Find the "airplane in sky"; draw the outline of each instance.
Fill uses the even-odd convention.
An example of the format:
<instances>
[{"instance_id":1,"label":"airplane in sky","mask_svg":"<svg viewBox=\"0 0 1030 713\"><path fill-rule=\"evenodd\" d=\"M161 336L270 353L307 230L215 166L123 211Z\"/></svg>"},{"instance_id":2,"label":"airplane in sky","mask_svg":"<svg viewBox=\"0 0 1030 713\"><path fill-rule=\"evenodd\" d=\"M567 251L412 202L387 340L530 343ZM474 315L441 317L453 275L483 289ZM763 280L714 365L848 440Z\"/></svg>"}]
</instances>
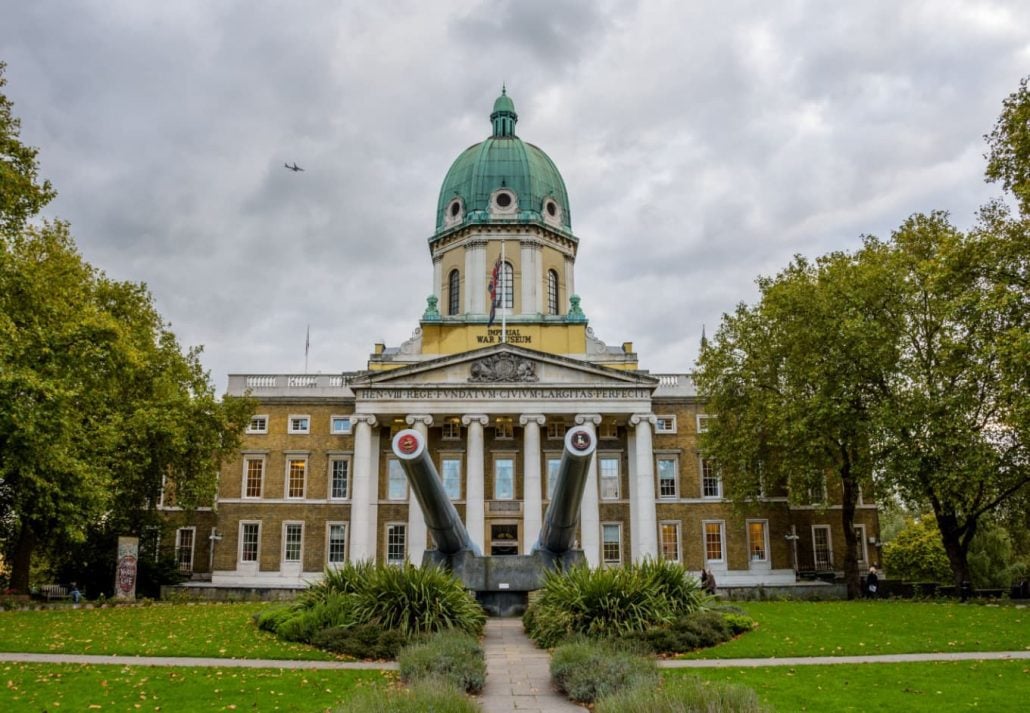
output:
<instances>
[{"instance_id":1,"label":"airplane in sky","mask_svg":"<svg viewBox=\"0 0 1030 713\"><path fill-rule=\"evenodd\" d=\"M294 162L292 165L284 163L284 167L294 172L301 172L305 171Z\"/></svg>"}]
</instances>

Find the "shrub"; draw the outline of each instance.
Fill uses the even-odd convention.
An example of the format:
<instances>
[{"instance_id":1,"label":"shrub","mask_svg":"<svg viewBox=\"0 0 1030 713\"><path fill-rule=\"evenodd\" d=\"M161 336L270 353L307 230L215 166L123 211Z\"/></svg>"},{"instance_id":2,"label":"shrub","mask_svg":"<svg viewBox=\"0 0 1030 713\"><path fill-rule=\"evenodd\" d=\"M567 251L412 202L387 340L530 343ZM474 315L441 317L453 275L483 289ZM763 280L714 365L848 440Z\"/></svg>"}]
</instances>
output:
<instances>
[{"instance_id":1,"label":"shrub","mask_svg":"<svg viewBox=\"0 0 1030 713\"><path fill-rule=\"evenodd\" d=\"M723 615L716 612L697 612L679 618L665 625L627 635L626 639L647 644L655 653L674 654L714 646L730 639L734 635L733 628Z\"/></svg>"},{"instance_id":2,"label":"shrub","mask_svg":"<svg viewBox=\"0 0 1030 713\"><path fill-rule=\"evenodd\" d=\"M366 688L359 691L335 709L335 713L424 713L429 710L435 713L479 713L480 709L477 703L458 690L442 682L421 681L408 689L392 689L385 691L379 688Z\"/></svg>"},{"instance_id":3,"label":"shrub","mask_svg":"<svg viewBox=\"0 0 1030 713\"><path fill-rule=\"evenodd\" d=\"M486 668L484 653L476 639L469 635L458 631L439 632L425 642L411 645L403 649L398 657L401 677L407 684L426 680L442 680L465 692L478 693L485 684Z\"/></svg>"},{"instance_id":4,"label":"shrub","mask_svg":"<svg viewBox=\"0 0 1030 713\"><path fill-rule=\"evenodd\" d=\"M550 669L552 677L557 687L575 701L585 703L592 703L605 696L611 695L621 690L638 687L655 687L660 683L657 668L653 659L631 653L608 642L582 640L557 647L552 654Z\"/></svg>"},{"instance_id":5,"label":"shrub","mask_svg":"<svg viewBox=\"0 0 1030 713\"><path fill-rule=\"evenodd\" d=\"M722 616L729 627L732 635L736 636L753 630L757 624L755 621L745 614L724 613Z\"/></svg>"},{"instance_id":6,"label":"shrub","mask_svg":"<svg viewBox=\"0 0 1030 713\"><path fill-rule=\"evenodd\" d=\"M742 685L703 681L696 677L684 677L673 682L667 681L667 686L659 690L640 687L627 689L601 699L595 709L595 713L682 713L686 711L701 713L765 713L770 710L762 705L754 691Z\"/></svg>"},{"instance_id":7,"label":"shrub","mask_svg":"<svg viewBox=\"0 0 1030 713\"><path fill-rule=\"evenodd\" d=\"M941 540L941 536L934 518L931 514L915 520L907 520L904 529L899 532L895 540L886 544L883 550L883 564L892 579L900 579L919 582L951 582L952 578L951 568Z\"/></svg>"},{"instance_id":8,"label":"shrub","mask_svg":"<svg viewBox=\"0 0 1030 713\"><path fill-rule=\"evenodd\" d=\"M311 637L310 644L323 649L361 659L394 659L408 642L406 635L397 630L385 629L373 624L360 624L348 627L338 626L318 631Z\"/></svg>"},{"instance_id":9,"label":"shrub","mask_svg":"<svg viewBox=\"0 0 1030 713\"><path fill-rule=\"evenodd\" d=\"M384 628L397 629L409 635L434 632L452 628L479 635L485 623L485 614L475 598L464 589L462 583L451 574L438 567L417 567L407 564L399 567L382 565L370 568L366 579L355 594L355 613L357 622L378 624Z\"/></svg>"},{"instance_id":10,"label":"shrub","mask_svg":"<svg viewBox=\"0 0 1030 713\"><path fill-rule=\"evenodd\" d=\"M647 558L638 565L641 572L651 585L669 601L676 615L682 615L710 607L717 600L704 592L698 579L688 572L682 564L664 559Z\"/></svg>"},{"instance_id":11,"label":"shrub","mask_svg":"<svg viewBox=\"0 0 1030 713\"><path fill-rule=\"evenodd\" d=\"M321 580L312 584L297 600L304 604L312 604L325 600L331 593L344 594L352 594L359 591L375 566L373 562L366 560L346 564L338 568L326 568Z\"/></svg>"},{"instance_id":12,"label":"shrub","mask_svg":"<svg viewBox=\"0 0 1030 713\"><path fill-rule=\"evenodd\" d=\"M288 610L290 615L272 619L269 624L276 623L275 633L283 640L310 643L319 631L333 627L348 626L356 623L354 610L356 604L352 595L330 594L326 600L307 607L295 606Z\"/></svg>"}]
</instances>

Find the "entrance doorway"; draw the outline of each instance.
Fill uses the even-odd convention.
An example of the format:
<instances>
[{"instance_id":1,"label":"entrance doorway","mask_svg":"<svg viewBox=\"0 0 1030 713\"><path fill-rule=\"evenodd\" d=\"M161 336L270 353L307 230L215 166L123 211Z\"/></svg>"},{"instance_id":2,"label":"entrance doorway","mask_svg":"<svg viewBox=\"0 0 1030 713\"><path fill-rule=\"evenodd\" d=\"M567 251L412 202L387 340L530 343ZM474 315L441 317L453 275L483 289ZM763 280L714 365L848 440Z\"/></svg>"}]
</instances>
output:
<instances>
[{"instance_id":1,"label":"entrance doorway","mask_svg":"<svg viewBox=\"0 0 1030 713\"><path fill-rule=\"evenodd\" d=\"M489 548L491 556L508 555L517 555L519 552L519 525L516 521L506 523L492 523L490 526L490 546Z\"/></svg>"}]
</instances>

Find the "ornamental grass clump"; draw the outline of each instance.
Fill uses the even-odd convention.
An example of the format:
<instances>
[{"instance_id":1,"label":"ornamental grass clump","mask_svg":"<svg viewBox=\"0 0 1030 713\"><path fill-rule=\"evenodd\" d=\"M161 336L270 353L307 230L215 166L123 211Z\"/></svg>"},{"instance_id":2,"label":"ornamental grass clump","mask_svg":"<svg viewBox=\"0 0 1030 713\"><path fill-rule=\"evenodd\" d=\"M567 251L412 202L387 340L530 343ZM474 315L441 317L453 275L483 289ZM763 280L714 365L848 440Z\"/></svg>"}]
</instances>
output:
<instances>
[{"instance_id":1,"label":"ornamental grass clump","mask_svg":"<svg viewBox=\"0 0 1030 713\"><path fill-rule=\"evenodd\" d=\"M550 668L551 675L556 687L574 701L588 704L626 689L643 688L653 688L659 685L659 677L655 661L651 657L639 655L607 641L596 641L583 639L557 647L552 654Z\"/></svg>"},{"instance_id":2,"label":"ornamental grass clump","mask_svg":"<svg viewBox=\"0 0 1030 713\"><path fill-rule=\"evenodd\" d=\"M761 704L756 693L743 685L704 681L696 677L689 677L677 681L674 685L661 688L636 687L625 689L612 695L601 698L594 709L594 713L683 713L688 711L692 713L770 713L771 709Z\"/></svg>"},{"instance_id":3,"label":"ornamental grass clump","mask_svg":"<svg viewBox=\"0 0 1030 713\"><path fill-rule=\"evenodd\" d=\"M421 681L410 688L384 690L378 687L366 688L357 692L335 709L333 713L428 713L480 713L481 709L477 703L459 690L444 682Z\"/></svg>"},{"instance_id":4,"label":"ornamental grass clump","mask_svg":"<svg viewBox=\"0 0 1030 713\"><path fill-rule=\"evenodd\" d=\"M445 631L435 634L424 642L410 645L403 649L398 657L401 678L405 683L412 684L422 681L443 681L466 693L477 693L483 689L486 677L486 668L484 651L476 639L468 634L455 631Z\"/></svg>"}]
</instances>

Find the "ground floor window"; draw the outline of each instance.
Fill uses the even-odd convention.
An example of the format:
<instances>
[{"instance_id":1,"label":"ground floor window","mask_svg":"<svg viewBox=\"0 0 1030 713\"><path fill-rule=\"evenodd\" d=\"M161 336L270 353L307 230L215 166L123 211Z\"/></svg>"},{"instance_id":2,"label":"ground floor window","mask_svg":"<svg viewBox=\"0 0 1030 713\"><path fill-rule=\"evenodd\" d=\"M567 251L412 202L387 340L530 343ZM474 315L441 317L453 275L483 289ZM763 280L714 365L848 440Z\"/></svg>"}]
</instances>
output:
<instances>
[{"instance_id":1,"label":"ground floor window","mask_svg":"<svg viewBox=\"0 0 1030 713\"><path fill-rule=\"evenodd\" d=\"M388 487L387 498L390 500L402 501L407 499L407 478L400 461L395 458L388 459Z\"/></svg>"},{"instance_id":2,"label":"ground floor window","mask_svg":"<svg viewBox=\"0 0 1030 713\"><path fill-rule=\"evenodd\" d=\"M260 530L260 523L241 523L240 550L240 562L258 562Z\"/></svg>"},{"instance_id":3,"label":"ground floor window","mask_svg":"<svg viewBox=\"0 0 1030 713\"><path fill-rule=\"evenodd\" d=\"M406 558L406 525L402 524L391 524L387 526L387 564L403 564Z\"/></svg>"},{"instance_id":4,"label":"ground floor window","mask_svg":"<svg viewBox=\"0 0 1030 713\"><path fill-rule=\"evenodd\" d=\"M301 561L303 533L303 525L300 523L286 523L284 526L284 534L283 557L284 562L296 563Z\"/></svg>"},{"instance_id":5,"label":"ground floor window","mask_svg":"<svg viewBox=\"0 0 1030 713\"><path fill-rule=\"evenodd\" d=\"M621 563L622 528L620 524L616 523L607 523L602 525L602 546L603 560L606 565L617 565Z\"/></svg>"},{"instance_id":6,"label":"ground floor window","mask_svg":"<svg viewBox=\"0 0 1030 713\"><path fill-rule=\"evenodd\" d=\"M659 524L659 533L661 553L663 559L670 561L680 561L680 523L676 522L663 522Z\"/></svg>"},{"instance_id":7,"label":"ground floor window","mask_svg":"<svg viewBox=\"0 0 1030 713\"><path fill-rule=\"evenodd\" d=\"M345 562L346 556L346 525L342 523L331 523L326 527L328 528L327 539L327 564L341 564Z\"/></svg>"},{"instance_id":8,"label":"ground floor window","mask_svg":"<svg viewBox=\"0 0 1030 713\"><path fill-rule=\"evenodd\" d=\"M764 562L768 560L768 523L764 520L747 520L749 559L752 562Z\"/></svg>"},{"instance_id":9,"label":"ground floor window","mask_svg":"<svg viewBox=\"0 0 1030 713\"><path fill-rule=\"evenodd\" d=\"M721 521L707 521L703 523L705 554L705 558L707 562L724 562L724 557L723 533L724 523Z\"/></svg>"},{"instance_id":10,"label":"ground floor window","mask_svg":"<svg viewBox=\"0 0 1030 713\"><path fill-rule=\"evenodd\" d=\"M189 527L187 528L178 528L176 536L176 558L180 574L188 575L192 574L193 566L195 535L195 528Z\"/></svg>"},{"instance_id":11,"label":"ground floor window","mask_svg":"<svg viewBox=\"0 0 1030 713\"><path fill-rule=\"evenodd\" d=\"M813 555L814 565L816 570L827 570L832 569L832 549L830 531L829 525L812 525L813 551Z\"/></svg>"},{"instance_id":12,"label":"ground floor window","mask_svg":"<svg viewBox=\"0 0 1030 713\"><path fill-rule=\"evenodd\" d=\"M863 567L866 567L868 563L868 558L866 534L866 529L864 524L857 524L855 527L855 534L857 541L857 557L859 565Z\"/></svg>"}]
</instances>

